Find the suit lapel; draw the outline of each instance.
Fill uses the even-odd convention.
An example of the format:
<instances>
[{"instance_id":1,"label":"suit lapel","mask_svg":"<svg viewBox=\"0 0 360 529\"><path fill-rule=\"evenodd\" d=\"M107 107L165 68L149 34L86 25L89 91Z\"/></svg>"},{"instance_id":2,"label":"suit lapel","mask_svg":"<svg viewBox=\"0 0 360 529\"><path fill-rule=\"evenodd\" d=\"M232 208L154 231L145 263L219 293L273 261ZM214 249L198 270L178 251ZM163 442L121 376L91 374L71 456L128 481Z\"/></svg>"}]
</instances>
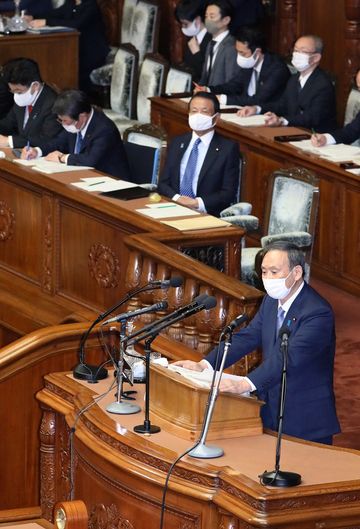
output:
<instances>
[{"instance_id":1,"label":"suit lapel","mask_svg":"<svg viewBox=\"0 0 360 529\"><path fill-rule=\"evenodd\" d=\"M174 166L178 168L177 175L177 186L179 190L180 188L180 175L181 161L183 157L185 152L188 147L192 137L192 134L186 134L188 135L182 137L180 141L177 149L175 153Z\"/></svg>"},{"instance_id":2,"label":"suit lapel","mask_svg":"<svg viewBox=\"0 0 360 529\"><path fill-rule=\"evenodd\" d=\"M217 157L222 151L219 139L216 133L215 133L211 141L207 152L202 166L199 174L198 183L198 187L205 176L207 172L216 161Z\"/></svg>"}]
</instances>

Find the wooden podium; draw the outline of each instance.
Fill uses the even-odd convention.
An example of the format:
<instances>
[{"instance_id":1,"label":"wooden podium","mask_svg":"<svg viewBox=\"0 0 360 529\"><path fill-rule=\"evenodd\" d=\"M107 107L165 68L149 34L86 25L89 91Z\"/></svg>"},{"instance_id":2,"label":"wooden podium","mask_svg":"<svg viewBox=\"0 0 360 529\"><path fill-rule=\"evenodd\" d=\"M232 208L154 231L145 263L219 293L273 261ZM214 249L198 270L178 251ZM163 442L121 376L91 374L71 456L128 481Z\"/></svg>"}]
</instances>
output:
<instances>
[{"instance_id":1,"label":"wooden podium","mask_svg":"<svg viewBox=\"0 0 360 529\"><path fill-rule=\"evenodd\" d=\"M150 405L151 421L167 431L181 438L193 441L199 438L201 431L209 390L199 387L183 376L162 366L152 364L151 368L150 387ZM210 440L262 434L263 430L260 415L260 408L263 403L256 398L238 396L229 393L218 396L207 438Z\"/></svg>"}]
</instances>

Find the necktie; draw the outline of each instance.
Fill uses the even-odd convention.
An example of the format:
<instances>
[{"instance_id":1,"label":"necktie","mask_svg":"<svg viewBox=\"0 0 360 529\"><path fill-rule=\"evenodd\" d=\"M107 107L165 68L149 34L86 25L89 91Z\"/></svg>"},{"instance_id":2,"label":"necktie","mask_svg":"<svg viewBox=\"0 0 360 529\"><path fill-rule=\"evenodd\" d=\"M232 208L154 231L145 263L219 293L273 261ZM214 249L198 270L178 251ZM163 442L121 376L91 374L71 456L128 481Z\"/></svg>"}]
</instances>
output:
<instances>
[{"instance_id":1,"label":"necktie","mask_svg":"<svg viewBox=\"0 0 360 529\"><path fill-rule=\"evenodd\" d=\"M215 40L211 40L208 45L209 47L209 56L207 72L207 80L206 84L210 83L209 82L210 77L213 64L214 52L214 47L216 43L216 41Z\"/></svg>"},{"instance_id":2,"label":"necktie","mask_svg":"<svg viewBox=\"0 0 360 529\"><path fill-rule=\"evenodd\" d=\"M278 333L284 321L285 317L285 312L281 306L279 306L277 316L277 331Z\"/></svg>"},{"instance_id":3,"label":"necktie","mask_svg":"<svg viewBox=\"0 0 360 529\"><path fill-rule=\"evenodd\" d=\"M257 70L253 69L252 76L251 76L248 88L248 95L251 96L255 95L257 90L258 73Z\"/></svg>"},{"instance_id":4,"label":"necktie","mask_svg":"<svg viewBox=\"0 0 360 529\"><path fill-rule=\"evenodd\" d=\"M197 138L193 146L189 156L185 171L180 183L180 195L187 196L195 199L195 195L192 187L198 156L198 147L200 143L201 139Z\"/></svg>"},{"instance_id":5,"label":"necktie","mask_svg":"<svg viewBox=\"0 0 360 529\"><path fill-rule=\"evenodd\" d=\"M30 115L33 109L33 106L32 105L28 105L28 111L29 115Z\"/></svg>"},{"instance_id":6,"label":"necktie","mask_svg":"<svg viewBox=\"0 0 360 529\"><path fill-rule=\"evenodd\" d=\"M78 133L77 131L77 136L75 145L74 154L78 154L81 152L82 142L83 144L83 140L80 130Z\"/></svg>"}]
</instances>

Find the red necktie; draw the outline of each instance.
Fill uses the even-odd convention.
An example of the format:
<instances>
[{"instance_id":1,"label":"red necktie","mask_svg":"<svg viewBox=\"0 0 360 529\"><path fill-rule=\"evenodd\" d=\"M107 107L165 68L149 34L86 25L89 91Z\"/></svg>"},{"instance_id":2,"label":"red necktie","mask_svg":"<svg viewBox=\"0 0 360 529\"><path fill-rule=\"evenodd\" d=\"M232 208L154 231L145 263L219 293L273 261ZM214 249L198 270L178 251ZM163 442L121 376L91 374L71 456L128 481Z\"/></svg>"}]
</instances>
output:
<instances>
[{"instance_id":1,"label":"red necktie","mask_svg":"<svg viewBox=\"0 0 360 529\"><path fill-rule=\"evenodd\" d=\"M33 107L32 105L28 105L28 110L29 116L31 114Z\"/></svg>"}]
</instances>

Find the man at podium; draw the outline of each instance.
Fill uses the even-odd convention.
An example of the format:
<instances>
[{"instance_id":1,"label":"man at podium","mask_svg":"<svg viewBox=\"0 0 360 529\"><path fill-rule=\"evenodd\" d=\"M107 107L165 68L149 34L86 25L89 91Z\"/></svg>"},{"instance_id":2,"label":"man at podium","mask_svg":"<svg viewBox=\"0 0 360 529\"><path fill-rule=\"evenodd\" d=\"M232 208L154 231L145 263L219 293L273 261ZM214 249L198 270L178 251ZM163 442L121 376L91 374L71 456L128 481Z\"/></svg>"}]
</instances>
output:
<instances>
[{"instance_id":1,"label":"man at podium","mask_svg":"<svg viewBox=\"0 0 360 529\"><path fill-rule=\"evenodd\" d=\"M247 327L234 334L231 346L225 364L225 368L230 366L255 349L262 347L262 363L246 377L239 377L235 380L223 379L220 384L220 390L240 394L256 390L259 396L265 403L262 409L262 418L264 427L277 431L278 423L283 356L281 352L279 330L285 326L289 335L288 344L287 393L283 424L283 432L296 437L325 444L332 444L332 436L341 430L336 414L335 399L333 388L333 375L335 344L334 318L332 308L314 289L304 282L304 255L296 245L282 241L271 244L264 249L264 256L262 264L262 279L267 293L256 315ZM199 363L187 360L175 362L183 367L200 371L216 364L217 348L215 348ZM220 355L223 350L223 343L220 347Z\"/></svg>"}]
</instances>

